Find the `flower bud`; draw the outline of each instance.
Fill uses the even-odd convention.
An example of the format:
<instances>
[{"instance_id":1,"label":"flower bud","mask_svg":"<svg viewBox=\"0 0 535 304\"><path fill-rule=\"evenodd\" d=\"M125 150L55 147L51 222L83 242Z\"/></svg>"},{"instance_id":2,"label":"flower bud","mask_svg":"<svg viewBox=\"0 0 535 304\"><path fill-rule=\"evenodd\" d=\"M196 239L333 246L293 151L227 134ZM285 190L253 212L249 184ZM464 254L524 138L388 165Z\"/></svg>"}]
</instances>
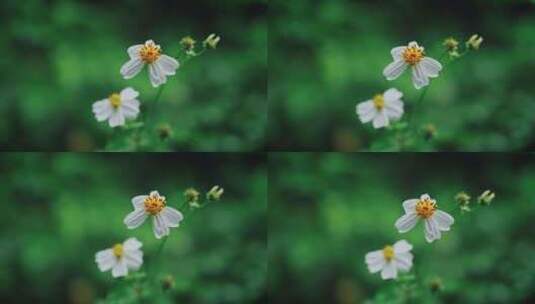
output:
<instances>
[{"instance_id":1,"label":"flower bud","mask_svg":"<svg viewBox=\"0 0 535 304\"><path fill-rule=\"evenodd\" d=\"M435 277L429 281L429 287L431 291L431 292L435 293L440 291L443 289L443 285L442 281L439 277Z\"/></svg>"},{"instance_id":2,"label":"flower bud","mask_svg":"<svg viewBox=\"0 0 535 304\"><path fill-rule=\"evenodd\" d=\"M160 139L164 140L171 137L173 132L171 126L167 124L163 124L158 127L157 131L160 138Z\"/></svg>"},{"instance_id":3,"label":"flower bud","mask_svg":"<svg viewBox=\"0 0 535 304\"><path fill-rule=\"evenodd\" d=\"M196 42L192 37L188 36L185 37L180 40L180 43L184 49L188 52L192 51L194 49Z\"/></svg>"},{"instance_id":4,"label":"flower bud","mask_svg":"<svg viewBox=\"0 0 535 304\"><path fill-rule=\"evenodd\" d=\"M215 49L217 46L220 40L220 36L218 36L214 34L210 34L204 41L203 44L205 47L209 47L213 49Z\"/></svg>"},{"instance_id":5,"label":"flower bud","mask_svg":"<svg viewBox=\"0 0 535 304\"><path fill-rule=\"evenodd\" d=\"M466 47L470 49L477 50L479 50L481 44L482 44L483 40L484 39L480 36L476 34L473 35L472 35L466 43Z\"/></svg>"},{"instance_id":6,"label":"flower bud","mask_svg":"<svg viewBox=\"0 0 535 304\"><path fill-rule=\"evenodd\" d=\"M478 203L482 205L490 205L490 204L495 197L495 193L490 191L491 190L485 190L478 198Z\"/></svg>"},{"instance_id":7,"label":"flower bud","mask_svg":"<svg viewBox=\"0 0 535 304\"><path fill-rule=\"evenodd\" d=\"M459 43L457 40L452 37L448 37L450 38L445 39L443 43L443 46L445 46L448 52L457 51Z\"/></svg>"},{"instance_id":8,"label":"flower bud","mask_svg":"<svg viewBox=\"0 0 535 304\"><path fill-rule=\"evenodd\" d=\"M199 208L200 206L199 202L200 194L196 189L192 188L189 188L185 190L184 195L185 198L190 207L195 208Z\"/></svg>"},{"instance_id":9,"label":"flower bud","mask_svg":"<svg viewBox=\"0 0 535 304\"><path fill-rule=\"evenodd\" d=\"M173 288L175 284L174 276L168 275L161 280L161 285L163 290L169 290Z\"/></svg>"},{"instance_id":10,"label":"flower bud","mask_svg":"<svg viewBox=\"0 0 535 304\"><path fill-rule=\"evenodd\" d=\"M424 140L428 141L432 139L436 136L437 132L436 126L432 124L428 124L423 127Z\"/></svg>"},{"instance_id":11,"label":"flower bud","mask_svg":"<svg viewBox=\"0 0 535 304\"><path fill-rule=\"evenodd\" d=\"M211 188L209 192L207 192L206 196L208 200L213 201L221 200L220 199L224 191L224 189L217 185Z\"/></svg>"}]
</instances>

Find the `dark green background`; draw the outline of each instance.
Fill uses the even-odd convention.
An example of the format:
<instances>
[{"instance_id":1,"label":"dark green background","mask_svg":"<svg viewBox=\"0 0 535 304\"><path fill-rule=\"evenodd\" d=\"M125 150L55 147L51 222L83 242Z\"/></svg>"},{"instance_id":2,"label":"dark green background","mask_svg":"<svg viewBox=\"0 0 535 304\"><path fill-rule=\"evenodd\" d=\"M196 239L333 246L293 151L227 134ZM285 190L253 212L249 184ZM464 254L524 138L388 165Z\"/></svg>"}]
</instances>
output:
<instances>
[{"instance_id":1,"label":"dark green background","mask_svg":"<svg viewBox=\"0 0 535 304\"><path fill-rule=\"evenodd\" d=\"M123 223L124 217L134 209L130 201L133 196L156 190L167 197L168 204L176 208L183 203L182 191L193 186L204 193L217 183L226 189L222 199L186 217L180 227L173 229L159 259L161 275L172 274L177 282L166 300L156 289L150 291L154 296L142 303L265 303L267 296L266 286L267 268L266 234L267 182L264 156L228 155L155 154L150 156L137 154L6 154L0 155L0 232L0 303L94 303L119 287L118 280L113 280L110 272L100 273L95 262L95 253L129 237L136 237L143 243L144 259L143 272L153 263L159 242L154 236L151 223L147 221L139 228L129 231Z\"/></svg>"},{"instance_id":2,"label":"dark green background","mask_svg":"<svg viewBox=\"0 0 535 304\"><path fill-rule=\"evenodd\" d=\"M158 122L170 124L173 130L173 137L165 142L155 142L142 150L219 151L246 151L257 150L264 146L266 115L266 90L267 48L266 5L261 1L250 0L156 1L128 0L113 1L25 0L3 0L0 5L0 17L2 24L0 31L0 65L3 71L0 80L0 150L36 150L40 151L89 150L103 149L112 131L107 125L96 121L91 110L92 103L130 85L142 93L139 98L144 105L153 103L157 90L150 85L146 69L132 80L124 80L118 70L129 59L126 50L129 46L151 39L162 45L163 52L173 56L178 53L180 38L190 35L201 41L210 33L218 33L222 38L218 48L184 64L168 82L158 108ZM115 150L132 149L126 145L114 145Z\"/></svg>"},{"instance_id":3,"label":"dark green background","mask_svg":"<svg viewBox=\"0 0 535 304\"><path fill-rule=\"evenodd\" d=\"M415 121L418 127L428 123L434 124L438 131L436 140L410 147L411 150L462 151L496 151L531 150L535 145L534 125L535 121L535 87L533 81L535 66L535 3L527 0L465 0L443 1L407 0L374 1L328 0L316 1L309 0L287 1L270 1L269 56L269 141L272 149L288 151L304 150L327 151L383 150L388 147L378 144L385 138L385 130L375 130L359 121L355 112L355 105L393 86L403 92L407 111L414 111L413 105L420 93L412 86L408 72L395 81L387 81L382 74L383 69L391 62L390 49L415 40L426 48L428 56L438 58L443 50L441 45L444 38L452 35L461 41L478 32L485 40L480 51L469 55L444 69L439 77L431 82L426 99L417 110Z\"/></svg>"},{"instance_id":4,"label":"dark green background","mask_svg":"<svg viewBox=\"0 0 535 304\"><path fill-rule=\"evenodd\" d=\"M270 156L269 201L269 291L271 303L338 303L342 304L363 303L534 303L535 233L533 228L535 185L535 155L467 154L389 154L283 153ZM415 289L416 297L406 302L394 294L394 282L381 280L380 275L368 273L364 258L367 252L380 249L402 238L413 244L414 264L412 271L423 284ZM403 213L401 202L427 192L437 200L439 208L453 215L456 220L450 231L443 233L443 238L430 244L425 241L422 222L408 233L399 234L393 224ZM461 216L453 197L462 190L477 196L486 189L496 191L496 197L490 206L477 209ZM429 289L428 281L438 276L442 279L444 290L432 296Z\"/></svg>"}]
</instances>

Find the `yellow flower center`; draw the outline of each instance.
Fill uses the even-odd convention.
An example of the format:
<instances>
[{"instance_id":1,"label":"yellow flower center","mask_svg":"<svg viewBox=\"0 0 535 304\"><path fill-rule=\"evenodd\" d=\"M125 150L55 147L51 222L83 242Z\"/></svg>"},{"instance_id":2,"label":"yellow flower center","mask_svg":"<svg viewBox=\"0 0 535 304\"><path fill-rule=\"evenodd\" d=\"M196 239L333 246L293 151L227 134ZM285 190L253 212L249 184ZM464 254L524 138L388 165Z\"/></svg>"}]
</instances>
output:
<instances>
[{"instance_id":1,"label":"yellow flower center","mask_svg":"<svg viewBox=\"0 0 535 304\"><path fill-rule=\"evenodd\" d=\"M382 110L384 107L385 103L384 98L382 94L378 94L374 96L373 101L374 105L377 110Z\"/></svg>"},{"instance_id":2,"label":"yellow flower center","mask_svg":"<svg viewBox=\"0 0 535 304\"><path fill-rule=\"evenodd\" d=\"M145 209L146 212L152 214L150 215L155 215L159 213L166 205L166 204L165 200L161 197L154 196L150 196L145 199L144 203Z\"/></svg>"},{"instance_id":3,"label":"yellow flower center","mask_svg":"<svg viewBox=\"0 0 535 304\"><path fill-rule=\"evenodd\" d=\"M423 218L428 218L433 215L437 207L437 206L436 202L430 199L426 199L424 200L419 200L416 205L415 209L417 214L418 215Z\"/></svg>"},{"instance_id":4,"label":"yellow flower center","mask_svg":"<svg viewBox=\"0 0 535 304\"><path fill-rule=\"evenodd\" d=\"M383 254L386 261L390 261L394 258L395 252L394 254L394 249L393 247L388 245L389 246L385 246L383 250Z\"/></svg>"},{"instance_id":5,"label":"yellow flower center","mask_svg":"<svg viewBox=\"0 0 535 304\"><path fill-rule=\"evenodd\" d=\"M423 48L414 46L412 46L406 48L402 55L406 63L410 65L414 65L418 63L425 56Z\"/></svg>"},{"instance_id":6,"label":"yellow flower center","mask_svg":"<svg viewBox=\"0 0 535 304\"><path fill-rule=\"evenodd\" d=\"M114 93L109 96L109 101L113 108L117 109L121 104L121 98L119 94L118 93Z\"/></svg>"},{"instance_id":7,"label":"yellow flower center","mask_svg":"<svg viewBox=\"0 0 535 304\"><path fill-rule=\"evenodd\" d=\"M161 53L161 49L158 45L157 47L153 42L147 42L139 51L139 53L142 60L147 63L150 64L157 60L160 57Z\"/></svg>"},{"instance_id":8,"label":"yellow flower center","mask_svg":"<svg viewBox=\"0 0 535 304\"><path fill-rule=\"evenodd\" d=\"M123 245L121 244L115 244L113 247L113 254L118 258L122 257L123 253Z\"/></svg>"}]
</instances>

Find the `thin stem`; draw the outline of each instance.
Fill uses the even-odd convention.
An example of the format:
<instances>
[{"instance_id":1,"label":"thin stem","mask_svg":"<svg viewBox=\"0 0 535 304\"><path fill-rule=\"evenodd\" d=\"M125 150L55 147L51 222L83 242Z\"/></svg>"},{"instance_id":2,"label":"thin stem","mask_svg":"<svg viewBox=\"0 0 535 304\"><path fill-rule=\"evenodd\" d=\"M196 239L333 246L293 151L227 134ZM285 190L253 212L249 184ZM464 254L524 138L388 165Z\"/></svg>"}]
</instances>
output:
<instances>
[{"instance_id":1,"label":"thin stem","mask_svg":"<svg viewBox=\"0 0 535 304\"><path fill-rule=\"evenodd\" d=\"M146 271L148 271L148 282L150 283L156 277L156 273L158 270L158 263L160 259L159 258L168 239L168 236L165 236L163 240L161 241L159 246L154 256L154 262L149 265L155 265Z\"/></svg>"}]
</instances>

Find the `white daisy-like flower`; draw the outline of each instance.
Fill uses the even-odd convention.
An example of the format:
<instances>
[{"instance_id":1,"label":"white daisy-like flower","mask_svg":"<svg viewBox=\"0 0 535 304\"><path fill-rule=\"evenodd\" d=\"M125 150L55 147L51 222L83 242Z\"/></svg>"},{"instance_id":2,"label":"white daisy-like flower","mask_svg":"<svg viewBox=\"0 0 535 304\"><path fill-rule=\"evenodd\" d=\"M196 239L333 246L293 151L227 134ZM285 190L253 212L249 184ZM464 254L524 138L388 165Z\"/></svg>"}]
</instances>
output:
<instances>
[{"instance_id":1,"label":"white daisy-like flower","mask_svg":"<svg viewBox=\"0 0 535 304\"><path fill-rule=\"evenodd\" d=\"M405 212L406 213L395 222L395 226L401 234L409 231L416 225L420 218L424 220L425 224L424 230L425 234L425 239L430 243L441 238L441 231L449 231L451 226L454 222L454 218L449 214L443 211L437 209L437 203L428 194L424 194L418 199L410 199L403 202L403 207Z\"/></svg>"},{"instance_id":2,"label":"white daisy-like flower","mask_svg":"<svg viewBox=\"0 0 535 304\"><path fill-rule=\"evenodd\" d=\"M124 222L128 229L134 229L140 226L148 216L152 216L153 220L153 231L157 239L159 239L170 234L170 227L178 227L181 220L183 220L183 216L181 212L171 207L167 207L165 196L160 196L158 191L153 191L148 195L139 195L132 198L132 203L134 207L134 211L130 213L125 217Z\"/></svg>"},{"instance_id":3,"label":"white daisy-like flower","mask_svg":"<svg viewBox=\"0 0 535 304\"><path fill-rule=\"evenodd\" d=\"M140 102L136 99L140 93L129 87L124 89L119 93L113 93L107 98L93 103L92 109L97 121L103 121L108 120L109 126L113 128L119 126L124 125L126 119L135 119L139 113Z\"/></svg>"},{"instance_id":4,"label":"white daisy-like flower","mask_svg":"<svg viewBox=\"0 0 535 304\"><path fill-rule=\"evenodd\" d=\"M387 66L383 71L383 75L389 80L393 80L397 78L409 67L411 67L412 73L412 82L416 89L419 89L428 85L429 83L429 78L438 77L439 73L442 69L442 65L437 60L425 56L424 47L419 46L417 42L413 41L408 44L408 46L403 46L395 47L390 51L394 61Z\"/></svg>"},{"instance_id":5,"label":"white daisy-like flower","mask_svg":"<svg viewBox=\"0 0 535 304\"><path fill-rule=\"evenodd\" d=\"M114 278L125 276L127 275L129 270L138 270L141 266L143 262L143 252L139 249L142 247L142 243L135 238L129 238L123 243L116 244L111 248L97 252L95 256L95 260L101 272L105 272L111 270Z\"/></svg>"},{"instance_id":6,"label":"white daisy-like flower","mask_svg":"<svg viewBox=\"0 0 535 304\"><path fill-rule=\"evenodd\" d=\"M377 94L371 99L357 104L356 108L356 112L361 122L365 123L373 121L373 128L379 128L388 126L391 120L396 120L400 119L404 112L404 105L401 99L403 95L401 92L394 88L390 88L382 94Z\"/></svg>"},{"instance_id":7,"label":"white daisy-like flower","mask_svg":"<svg viewBox=\"0 0 535 304\"><path fill-rule=\"evenodd\" d=\"M412 245L405 240L401 240L396 242L393 246L387 245L381 250L373 251L366 254L365 259L368 269L371 273L375 273L381 271L381 278L385 280L397 278L398 271L408 272L412 266L413 254L409 251L412 249Z\"/></svg>"},{"instance_id":8,"label":"white daisy-like flower","mask_svg":"<svg viewBox=\"0 0 535 304\"><path fill-rule=\"evenodd\" d=\"M179 67L179 62L174 58L162 53L160 45L156 45L153 40L148 40L143 44L134 45L128 48L127 52L131 59L121 67L120 72L125 79L131 79L139 73L146 64L148 65L149 76L152 86L156 87L167 82L167 76L176 74L174 73Z\"/></svg>"}]
</instances>

